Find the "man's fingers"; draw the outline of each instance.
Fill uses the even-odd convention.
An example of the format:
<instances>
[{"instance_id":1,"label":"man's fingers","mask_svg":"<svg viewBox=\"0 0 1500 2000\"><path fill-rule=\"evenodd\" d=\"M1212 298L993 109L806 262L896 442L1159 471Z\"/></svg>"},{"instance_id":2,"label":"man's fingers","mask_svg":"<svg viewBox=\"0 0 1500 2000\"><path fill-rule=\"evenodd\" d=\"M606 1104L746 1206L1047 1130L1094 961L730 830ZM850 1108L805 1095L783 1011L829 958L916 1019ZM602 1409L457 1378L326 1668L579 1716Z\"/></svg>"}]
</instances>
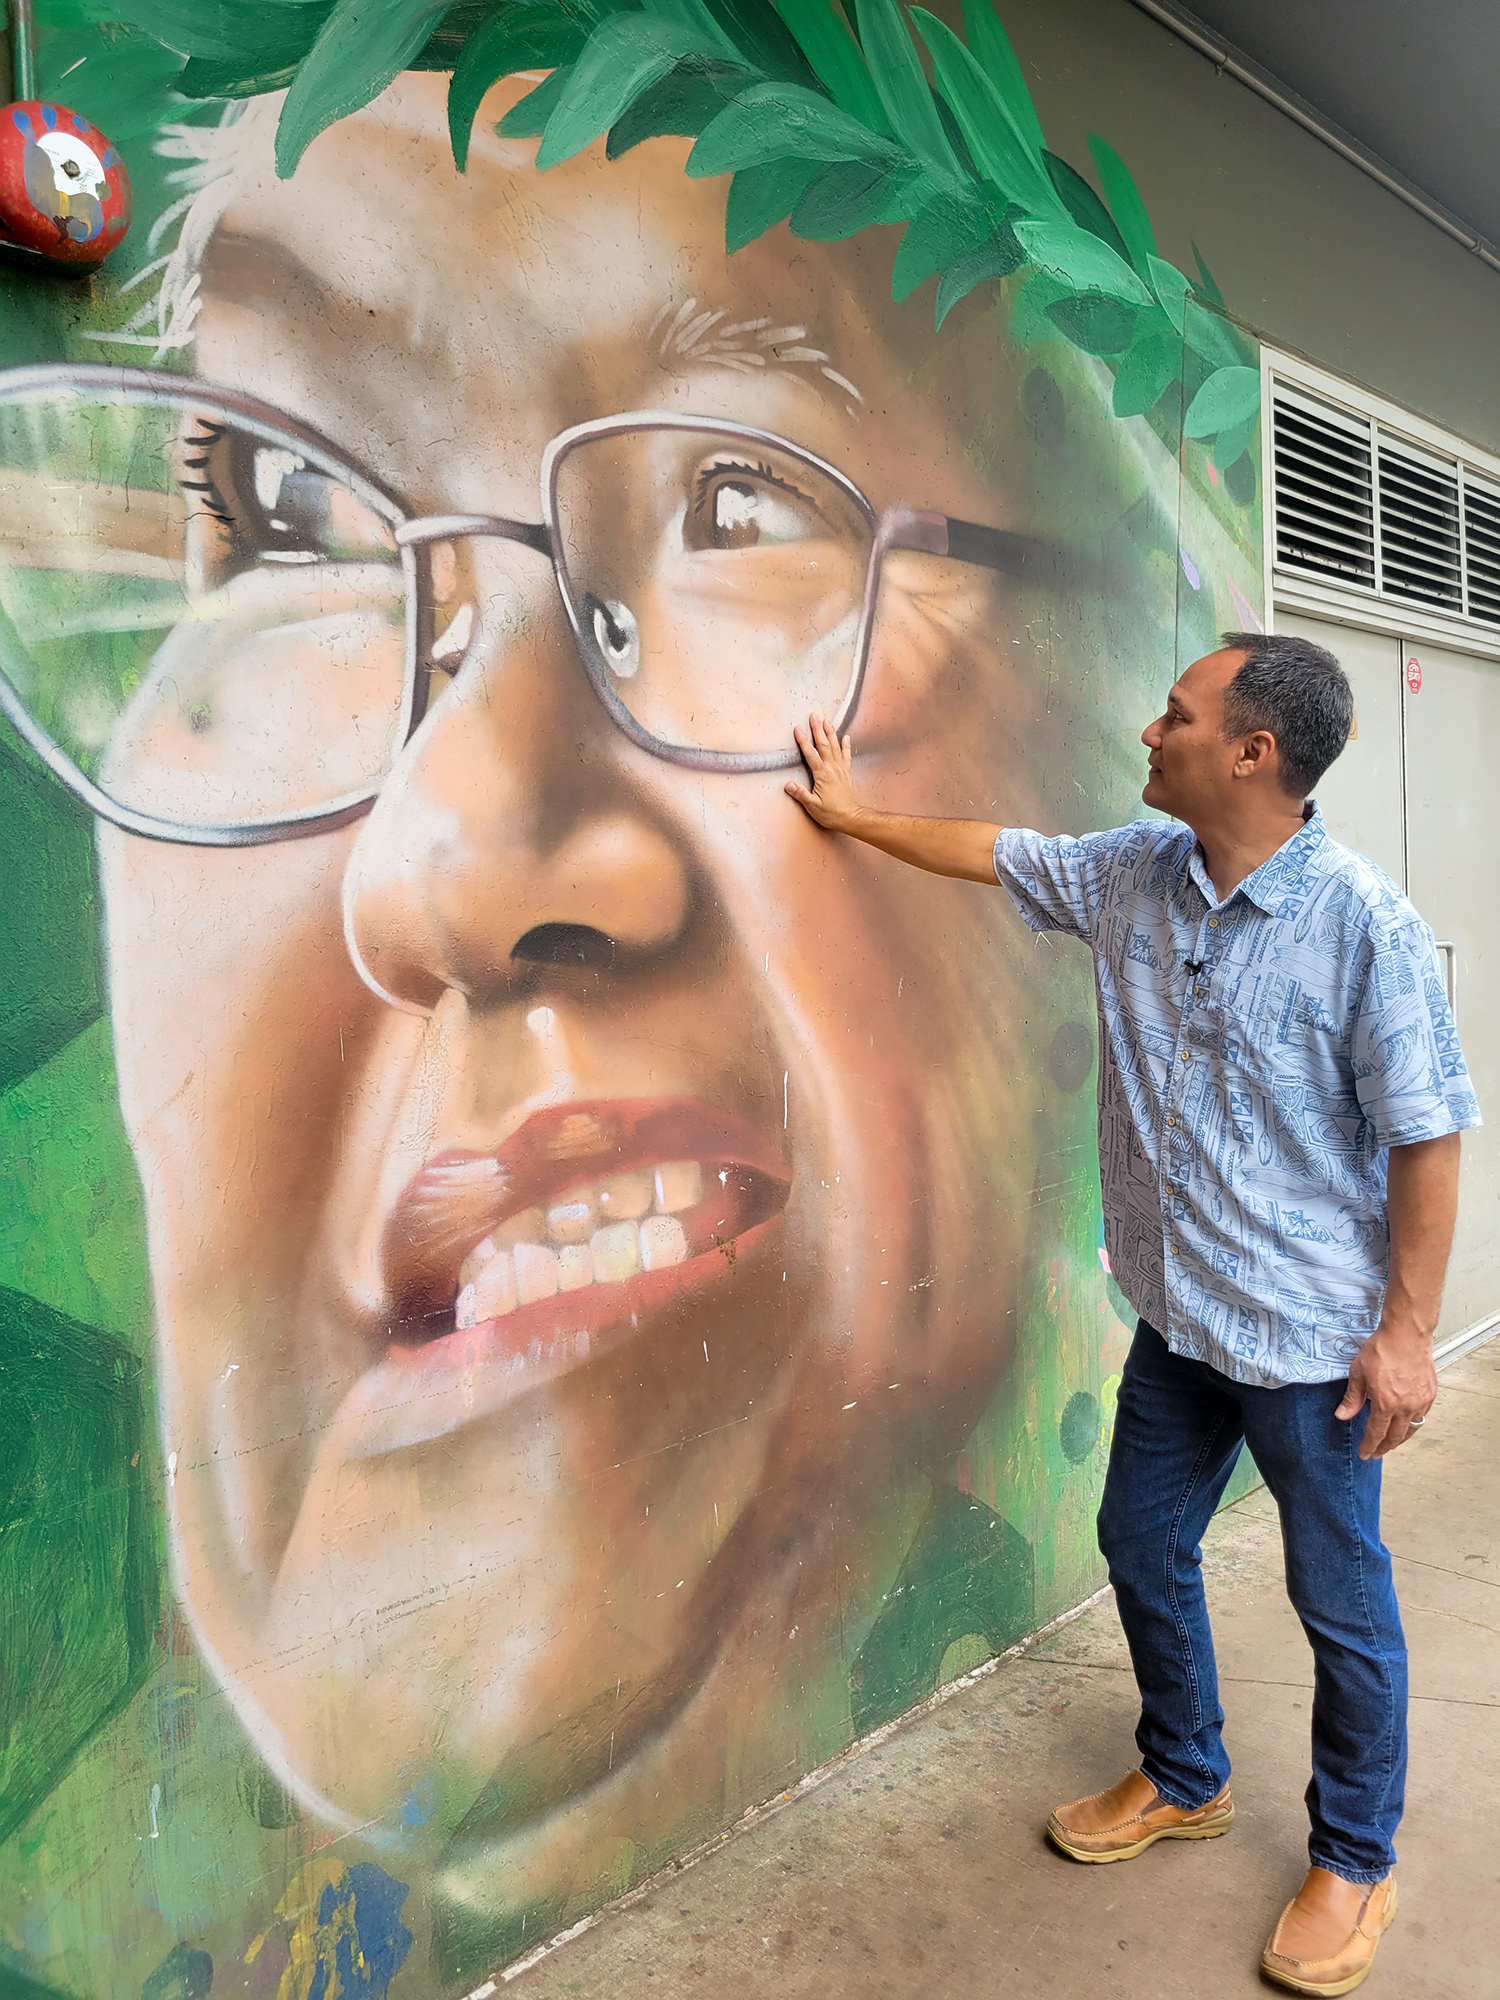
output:
<instances>
[{"instance_id":1,"label":"man's fingers","mask_svg":"<svg viewBox=\"0 0 1500 2000\"><path fill-rule=\"evenodd\" d=\"M1352 1366L1345 1393L1335 1412L1336 1419L1347 1421L1356 1416L1365 1403L1367 1395L1363 1372L1357 1361Z\"/></svg>"},{"instance_id":2,"label":"man's fingers","mask_svg":"<svg viewBox=\"0 0 1500 2000\"><path fill-rule=\"evenodd\" d=\"M1359 1449L1359 1456L1366 1460L1381 1456L1397 1440L1389 1435L1393 1427L1391 1415L1378 1412L1372 1409ZM1405 1426L1396 1426L1398 1432Z\"/></svg>"}]
</instances>

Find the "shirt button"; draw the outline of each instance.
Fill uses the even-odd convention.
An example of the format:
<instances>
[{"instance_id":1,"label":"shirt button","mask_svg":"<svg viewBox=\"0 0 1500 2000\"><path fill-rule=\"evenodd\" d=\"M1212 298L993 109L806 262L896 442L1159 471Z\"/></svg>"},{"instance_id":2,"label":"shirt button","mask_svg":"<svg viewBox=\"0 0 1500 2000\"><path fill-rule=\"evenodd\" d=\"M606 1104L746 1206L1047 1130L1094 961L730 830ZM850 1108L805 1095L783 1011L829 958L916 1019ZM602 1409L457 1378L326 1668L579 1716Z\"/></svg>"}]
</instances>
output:
<instances>
[{"instance_id":1,"label":"shirt button","mask_svg":"<svg viewBox=\"0 0 1500 2000\"><path fill-rule=\"evenodd\" d=\"M1208 927L1215 928L1219 927L1219 919L1216 917L1210 917L1208 920Z\"/></svg>"},{"instance_id":2,"label":"shirt button","mask_svg":"<svg viewBox=\"0 0 1500 2000\"><path fill-rule=\"evenodd\" d=\"M1185 1063L1192 1060L1191 1052L1184 1049L1181 1053L1181 1060Z\"/></svg>"},{"instance_id":3,"label":"shirt button","mask_svg":"<svg viewBox=\"0 0 1500 2000\"><path fill-rule=\"evenodd\" d=\"M1178 1123L1177 1115L1173 1114L1168 1116L1166 1122L1169 1127L1175 1128Z\"/></svg>"}]
</instances>

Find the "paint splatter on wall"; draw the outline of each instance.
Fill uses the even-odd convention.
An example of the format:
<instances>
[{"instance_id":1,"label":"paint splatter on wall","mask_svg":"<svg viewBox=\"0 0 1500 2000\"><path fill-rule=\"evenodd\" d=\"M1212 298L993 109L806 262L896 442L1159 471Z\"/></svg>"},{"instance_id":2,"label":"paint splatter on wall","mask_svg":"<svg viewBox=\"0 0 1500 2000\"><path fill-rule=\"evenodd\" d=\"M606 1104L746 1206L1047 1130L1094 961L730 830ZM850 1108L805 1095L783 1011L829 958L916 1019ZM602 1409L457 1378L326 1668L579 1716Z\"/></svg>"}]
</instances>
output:
<instances>
[{"instance_id":1,"label":"paint splatter on wall","mask_svg":"<svg viewBox=\"0 0 1500 2000\"><path fill-rule=\"evenodd\" d=\"M166 127L133 177L167 226L88 301L10 273L0 401L0 662L24 725L0 742L0 827L18 900L0 1021L0 1149L13 1195L0 1236L0 1608L9 1670L0 1691L0 1965L42 1991L338 1997L461 1990L1081 1596L1096 1581L1092 1529L1127 1326L1099 1249L1088 969L974 886L930 881L820 836L782 795L791 721L814 704L844 713L874 802L1081 829L1136 810L1140 729L1176 669L1259 604L1259 464L1241 378L1219 384L1219 428L1185 415L1212 376L1252 373L1255 353L1203 292L1176 292L1175 355L1139 300L1089 314L1018 266L933 314L930 291L892 300L893 231L808 242L779 227L728 253L722 182L687 176L676 138L535 166L537 137L496 131L527 86L498 83L455 170L441 77L407 73L277 178L275 104ZM150 93L156 45L122 41Z\"/></svg>"}]
</instances>

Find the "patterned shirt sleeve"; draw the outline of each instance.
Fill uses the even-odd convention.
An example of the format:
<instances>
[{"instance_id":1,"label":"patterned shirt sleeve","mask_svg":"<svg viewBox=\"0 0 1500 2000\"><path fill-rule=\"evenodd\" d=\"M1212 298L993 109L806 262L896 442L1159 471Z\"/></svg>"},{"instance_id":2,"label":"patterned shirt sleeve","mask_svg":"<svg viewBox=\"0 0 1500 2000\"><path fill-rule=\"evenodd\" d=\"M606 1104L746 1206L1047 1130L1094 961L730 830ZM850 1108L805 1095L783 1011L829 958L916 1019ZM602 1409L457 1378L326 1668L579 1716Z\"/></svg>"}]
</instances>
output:
<instances>
[{"instance_id":1,"label":"patterned shirt sleeve","mask_svg":"<svg viewBox=\"0 0 1500 2000\"><path fill-rule=\"evenodd\" d=\"M1073 837L1043 835L1027 829L1002 828L995 843L994 864L997 879L1007 891L1024 922L1035 932L1056 931L1091 943L1103 879L1114 851L1129 828Z\"/></svg>"},{"instance_id":2,"label":"patterned shirt sleeve","mask_svg":"<svg viewBox=\"0 0 1500 2000\"><path fill-rule=\"evenodd\" d=\"M1372 958L1354 1016L1352 1048L1356 1095L1381 1147L1411 1144L1477 1126L1482 1120L1447 999L1431 931L1417 918L1374 935Z\"/></svg>"}]
</instances>

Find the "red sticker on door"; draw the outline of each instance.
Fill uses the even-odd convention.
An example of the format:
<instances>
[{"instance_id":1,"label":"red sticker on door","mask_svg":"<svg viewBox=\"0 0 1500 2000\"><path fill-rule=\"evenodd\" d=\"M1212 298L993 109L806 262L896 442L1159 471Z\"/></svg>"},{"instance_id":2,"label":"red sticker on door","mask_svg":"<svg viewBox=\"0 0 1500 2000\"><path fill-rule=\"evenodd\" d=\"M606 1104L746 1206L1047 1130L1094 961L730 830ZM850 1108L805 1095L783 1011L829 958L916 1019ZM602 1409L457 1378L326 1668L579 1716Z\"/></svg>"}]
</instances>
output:
<instances>
[{"instance_id":1,"label":"red sticker on door","mask_svg":"<svg viewBox=\"0 0 1500 2000\"><path fill-rule=\"evenodd\" d=\"M1423 676L1420 661L1414 656L1410 656L1406 664L1406 684L1410 693L1414 695L1420 692Z\"/></svg>"}]
</instances>

